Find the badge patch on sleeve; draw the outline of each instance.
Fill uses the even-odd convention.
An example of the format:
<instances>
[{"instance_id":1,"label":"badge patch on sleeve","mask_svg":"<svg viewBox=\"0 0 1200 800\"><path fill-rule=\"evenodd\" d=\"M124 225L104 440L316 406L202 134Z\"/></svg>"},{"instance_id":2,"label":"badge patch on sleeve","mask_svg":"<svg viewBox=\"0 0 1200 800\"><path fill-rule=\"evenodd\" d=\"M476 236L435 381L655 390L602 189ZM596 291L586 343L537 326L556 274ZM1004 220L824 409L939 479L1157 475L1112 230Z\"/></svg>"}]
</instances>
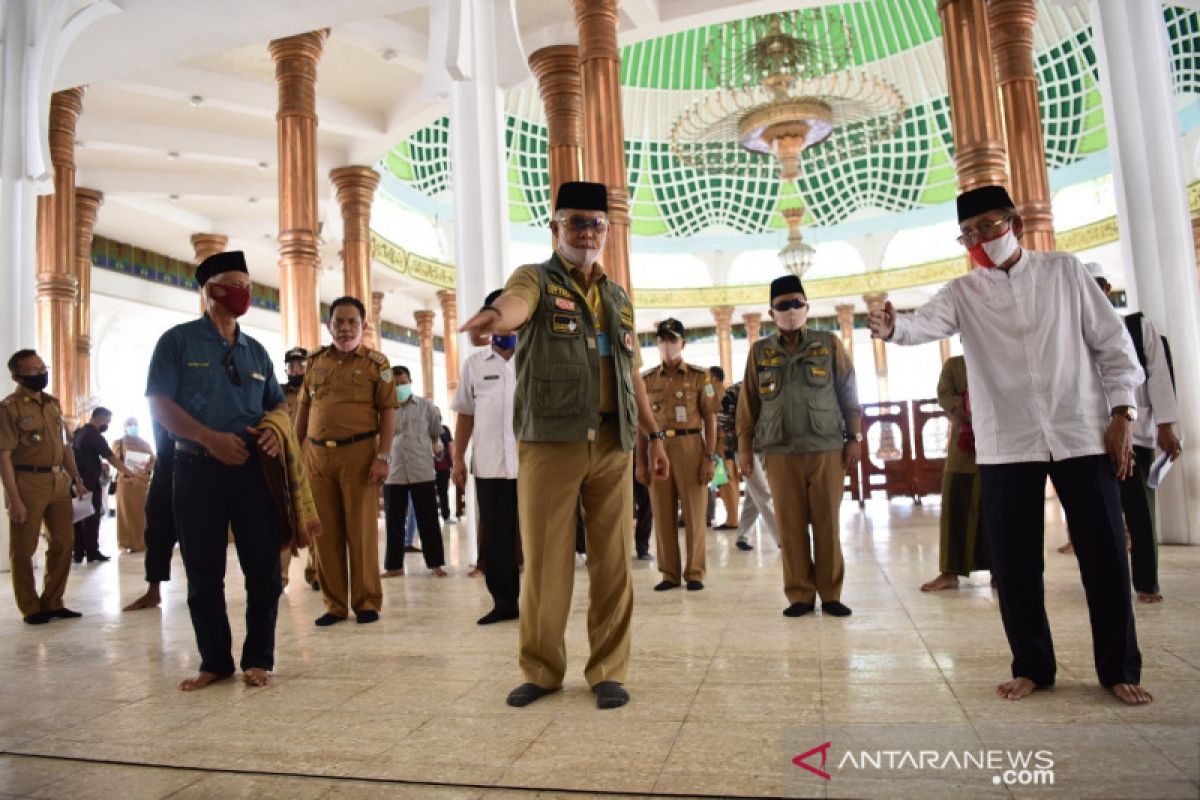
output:
<instances>
[{"instance_id":1,"label":"badge patch on sleeve","mask_svg":"<svg viewBox=\"0 0 1200 800\"><path fill-rule=\"evenodd\" d=\"M704 386L704 392L706 396L711 397L715 396L715 390L712 384L709 383Z\"/></svg>"},{"instance_id":2,"label":"badge patch on sleeve","mask_svg":"<svg viewBox=\"0 0 1200 800\"><path fill-rule=\"evenodd\" d=\"M632 334L630 332L626 331L623 339L625 348L628 354L632 354L634 350Z\"/></svg>"},{"instance_id":3,"label":"badge patch on sleeve","mask_svg":"<svg viewBox=\"0 0 1200 800\"><path fill-rule=\"evenodd\" d=\"M393 377L392 372L390 368L380 369L380 377L384 382L388 382L392 381Z\"/></svg>"}]
</instances>

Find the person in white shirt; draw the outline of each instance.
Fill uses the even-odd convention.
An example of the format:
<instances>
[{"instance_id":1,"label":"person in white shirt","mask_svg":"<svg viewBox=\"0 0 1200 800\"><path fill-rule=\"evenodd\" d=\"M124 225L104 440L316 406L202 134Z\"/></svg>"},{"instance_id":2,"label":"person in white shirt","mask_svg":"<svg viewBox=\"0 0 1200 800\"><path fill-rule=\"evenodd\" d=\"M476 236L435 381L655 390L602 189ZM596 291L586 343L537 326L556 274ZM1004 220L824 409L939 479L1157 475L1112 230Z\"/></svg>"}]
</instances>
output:
<instances>
[{"instance_id":1,"label":"person in white shirt","mask_svg":"<svg viewBox=\"0 0 1200 800\"><path fill-rule=\"evenodd\" d=\"M1123 511L1131 542L1130 553L1132 581L1140 603L1157 603L1162 601L1158 580L1157 539L1155 517L1156 491L1147 485L1148 474L1155 457L1155 444L1175 461L1183 449L1173 427L1178 421L1178 408L1167 352L1157 331L1149 319L1139 312L1125 317L1126 328L1134 342L1135 351L1147 377L1136 391L1137 417L1133 430L1134 473L1120 482ZM1111 297L1111 286L1105 277L1101 265L1093 262L1084 265L1107 297Z\"/></svg>"},{"instance_id":2,"label":"person in white shirt","mask_svg":"<svg viewBox=\"0 0 1200 800\"><path fill-rule=\"evenodd\" d=\"M464 363L460 380L451 408L457 413L455 434L460 454L466 454L468 444L473 442L470 458L471 471L474 475L480 521L481 563L486 565L483 571L487 588L493 599L494 608L476 622L482 625L517 619L519 615L517 448L513 427L513 407L516 384L515 363L512 359L516 345L516 334L491 336L489 349L472 354ZM459 488L465 487L467 471L465 458L461 457L454 464L452 479ZM488 298L488 304L499 295L498 291Z\"/></svg>"},{"instance_id":3,"label":"person in white shirt","mask_svg":"<svg viewBox=\"0 0 1200 800\"><path fill-rule=\"evenodd\" d=\"M1141 656L1137 647L1118 481L1131 473L1136 391L1144 377L1120 318L1078 260L1068 253L1026 251L1017 242L1024 225L1004 187L985 185L962 194L956 199L962 243L978 268L950 282L915 313L899 316L890 302L869 317L873 336L905 346L938 340L960 333L971 380L971 397L984 515L1004 627L1013 654L1012 679L997 686L997 695L1015 701L1054 683L1056 663L1044 599L1044 488L1047 475L1053 481L1072 531L1090 616L1096 667L1100 682L1125 704L1151 703L1152 695L1140 686Z\"/></svg>"}]
</instances>

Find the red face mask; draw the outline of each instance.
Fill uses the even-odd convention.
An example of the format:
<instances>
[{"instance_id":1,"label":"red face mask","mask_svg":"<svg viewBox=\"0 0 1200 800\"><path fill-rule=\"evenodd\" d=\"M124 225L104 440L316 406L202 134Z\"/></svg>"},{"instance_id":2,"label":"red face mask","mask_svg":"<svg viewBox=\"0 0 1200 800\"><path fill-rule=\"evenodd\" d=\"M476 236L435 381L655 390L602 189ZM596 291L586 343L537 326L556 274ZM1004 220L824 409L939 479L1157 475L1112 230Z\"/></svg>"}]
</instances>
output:
<instances>
[{"instance_id":1,"label":"red face mask","mask_svg":"<svg viewBox=\"0 0 1200 800\"><path fill-rule=\"evenodd\" d=\"M988 269L993 269L1008 259L1019 246L1014 232L1010 229L986 241L978 242L967 249L971 258L978 266Z\"/></svg>"},{"instance_id":2,"label":"red face mask","mask_svg":"<svg viewBox=\"0 0 1200 800\"><path fill-rule=\"evenodd\" d=\"M222 291L221 297L210 293L210 297L234 316L239 317L245 314L249 309L251 302L250 290L242 287L220 284L213 285L219 285Z\"/></svg>"}]
</instances>

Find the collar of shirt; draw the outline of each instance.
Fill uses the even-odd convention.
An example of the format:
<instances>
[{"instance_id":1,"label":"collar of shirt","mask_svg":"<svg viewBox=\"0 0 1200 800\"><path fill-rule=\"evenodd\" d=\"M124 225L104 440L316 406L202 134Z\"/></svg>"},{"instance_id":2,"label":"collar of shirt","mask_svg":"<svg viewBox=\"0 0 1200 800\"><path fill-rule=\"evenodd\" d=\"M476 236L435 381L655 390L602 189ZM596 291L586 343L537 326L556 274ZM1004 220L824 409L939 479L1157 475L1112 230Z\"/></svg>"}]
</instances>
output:
<instances>
[{"instance_id":1,"label":"collar of shirt","mask_svg":"<svg viewBox=\"0 0 1200 800\"><path fill-rule=\"evenodd\" d=\"M495 350L494 346L489 345L489 347L483 357L483 361L498 360L506 362L512 359L506 359Z\"/></svg>"},{"instance_id":2,"label":"collar of shirt","mask_svg":"<svg viewBox=\"0 0 1200 800\"><path fill-rule=\"evenodd\" d=\"M15 392L26 399L43 404L50 396L40 391L34 391L29 389L22 385L18 384Z\"/></svg>"},{"instance_id":3,"label":"collar of shirt","mask_svg":"<svg viewBox=\"0 0 1200 800\"><path fill-rule=\"evenodd\" d=\"M975 268L983 273L985 277L991 280L1002 280L1006 278L1011 278L1018 277L1030 268L1031 261L1028 254L1028 251L1022 248L1018 259L1011 267L1006 270L998 268L989 269L980 267Z\"/></svg>"},{"instance_id":4,"label":"collar of shirt","mask_svg":"<svg viewBox=\"0 0 1200 800\"><path fill-rule=\"evenodd\" d=\"M592 267L592 282L589 287L583 279L582 270L573 262L563 255L561 251L555 248L554 254L580 289L580 294L586 294L592 287L597 286L603 281L607 280L607 275L601 264L597 260Z\"/></svg>"},{"instance_id":5,"label":"collar of shirt","mask_svg":"<svg viewBox=\"0 0 1200 800\"><path fill-rule=\"evenodd\" d=\"M207 335L227 345L228 342L216 326L209 315L205 313L203 319L208 323L204 328ZM239 325L241 324L235 324L235 338L234 345L243 347L248 346L247 340Z\"/></svg>"},{"instance_id":6,"label":"collar of shirt","mask_svg":"<svg viewBox=\"0 0 1200 800\"><path fill-rule=\"evenodd\" d=\"M678 367L673 372L680 374L685 374L689 371L690 366L686 361L681 361ZM661 363L657 368L657 373L661 376L666 376L668 365L665 363Z\"/></svg>"}]
</instances>

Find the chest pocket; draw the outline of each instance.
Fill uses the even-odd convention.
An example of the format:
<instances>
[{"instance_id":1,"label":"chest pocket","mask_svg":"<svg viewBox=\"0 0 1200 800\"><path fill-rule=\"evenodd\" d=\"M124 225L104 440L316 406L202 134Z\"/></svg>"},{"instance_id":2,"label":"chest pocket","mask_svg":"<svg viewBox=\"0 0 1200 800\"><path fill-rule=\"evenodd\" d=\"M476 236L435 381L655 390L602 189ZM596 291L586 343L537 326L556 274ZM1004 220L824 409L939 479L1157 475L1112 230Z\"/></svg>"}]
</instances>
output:
<instances>
[{"instance_id":1,"label":"chest pocket","mask_svg":"<svg viewBox=\"0 0 1200 800\"><path fill-rule=\"evenodd\" d=\"M801 368L806 385L813 387L820 388L830 385L833 381L833 360L828 347L811 347L802 358Z\"/></svg>"},{"instance_id":2,"label":"chest pocket","mask_svg":"<svg viewBox=\"0 0 1200 800\"><path fill-rule=\"evenodd\" d=\"M18 422L19 439L22 444L29 445L36 445L45 443L51 436L50 427L40 413L34 414L22 414Z\"/></svg>"},{"instance_id":3,"label":"chest pocket","mask_svg":"<svg viewBox=\"0 0 1200 800\"><path fill-rule=\"evenodd\" d=\"M758 379L761 399L765 402L775 400L781 395L781 369L776 366L765 366L760 363L758 370Z\"/></svg>"}]
</instances>

